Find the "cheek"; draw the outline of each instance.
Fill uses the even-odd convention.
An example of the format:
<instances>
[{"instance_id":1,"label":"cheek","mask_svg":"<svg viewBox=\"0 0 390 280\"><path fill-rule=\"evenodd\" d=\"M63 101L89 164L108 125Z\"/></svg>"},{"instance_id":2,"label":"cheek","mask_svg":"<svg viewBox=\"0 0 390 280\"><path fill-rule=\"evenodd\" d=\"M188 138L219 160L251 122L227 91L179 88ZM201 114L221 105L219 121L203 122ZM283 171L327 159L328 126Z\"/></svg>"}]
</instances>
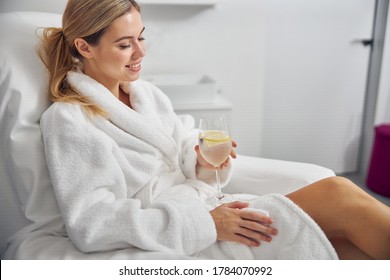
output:
<instances>
[{"instance_id":1,"label":"cheek","mask_svg":"<svg viewBox=\"0 0 390 280\"><path fill-rule=\"evenodd\" d=\"M121 50L111 49L112 50L108 50L100 52L99 55L100 61L104 63L107 66L112 65L116 65L124 63L128 60L128 55L126 51Z\"/></svg>"},{"instance_id":2,"label":"cheek","mask_svg":"<svg viewBox=\"0 0 390 280\"><path fill-rule=\"evenodd\" d=\"M111 62L113 62L117 64L127 64L128 60L129 60L129 56L126 51L121 51L114 53L109 60L111 60Z\"/></svg>"}]
</instances>

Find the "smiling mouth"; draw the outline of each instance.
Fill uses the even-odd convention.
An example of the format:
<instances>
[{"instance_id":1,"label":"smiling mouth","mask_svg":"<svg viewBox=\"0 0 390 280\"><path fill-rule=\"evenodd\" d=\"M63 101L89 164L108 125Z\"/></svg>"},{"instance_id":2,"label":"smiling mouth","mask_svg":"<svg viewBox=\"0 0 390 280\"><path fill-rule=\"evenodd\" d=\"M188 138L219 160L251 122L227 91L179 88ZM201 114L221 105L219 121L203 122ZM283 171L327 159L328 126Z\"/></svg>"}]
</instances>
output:
<instances>
[{"instance_id":1,"label":"smiling mouth","mask_svg":"<svg viewBox=\"0 0 390 280\"><path fill-rule=\"evenodd\" d=\"M137 71L141 68L141 62L138 63L130 65L126 65L126 68L129 68L130 70Z\"/></svg>"}]
</instances>

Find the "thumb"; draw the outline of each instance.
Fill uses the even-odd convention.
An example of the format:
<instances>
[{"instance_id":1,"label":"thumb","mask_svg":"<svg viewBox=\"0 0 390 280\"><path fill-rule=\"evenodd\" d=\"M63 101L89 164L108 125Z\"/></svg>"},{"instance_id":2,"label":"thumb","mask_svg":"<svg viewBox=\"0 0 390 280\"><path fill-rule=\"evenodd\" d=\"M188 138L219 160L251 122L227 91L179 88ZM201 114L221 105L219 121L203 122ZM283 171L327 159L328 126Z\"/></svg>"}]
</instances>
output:
<instances>
[{"instance_id":1,"label":"thumb","mask_svg":"<svg viewBox=\"0 0 390 280\"><path fill-rule=\"evenodd\" d=\"M197 154L198 158L202 157L201 156L200 148L199 145L196 145L194 149Z\"/></svg>"},{"instance_id":2,"label":"thumb","mask_svg":"<svg viewBox=\"0 0 390 280\"><path fill-rule=\"evenodd\" d=\"M249 203L248 202L236 201L235 201L233 202L228 203L225 205L229 208L233 208L240 209L245 208L249 206Z\"/></svg>"}]
</instances>

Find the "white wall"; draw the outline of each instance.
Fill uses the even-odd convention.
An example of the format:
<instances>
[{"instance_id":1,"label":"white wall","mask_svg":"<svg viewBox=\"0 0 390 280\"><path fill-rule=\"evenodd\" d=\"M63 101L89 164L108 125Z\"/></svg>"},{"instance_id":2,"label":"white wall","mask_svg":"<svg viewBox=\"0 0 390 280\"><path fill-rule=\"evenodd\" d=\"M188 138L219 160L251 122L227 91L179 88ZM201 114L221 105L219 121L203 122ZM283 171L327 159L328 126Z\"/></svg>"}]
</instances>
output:
<instances>
[{"instance_id":1,"label":"white wall","mask_svg":"<svg viewBox=\"0 0 390 280\"><path fill-rule=\"evenodd\" d=\"M375 122L377 125L385 123L390 124L390 19L390 5L389 7L388 18L384 46L384 50L382 62L381 76L380 81L378 97L377 104L377 108Z\"/></svg>"},{"instance_id":2,"label":"white wall","mask_svg":"<svg viewBox=\"0 0 390 280\"><path fill-rule=\"evenodd\" d=\"M370 49L350 42L358 38L371 38L375 0L295 0L291 1L279 0L266 0L269 17L267 21L266 54L266 81L263 105L264 110L261 149L265 157L314 163L333 169L337 173L353 172L357 169L366 83Z\"/></svg>"},{"instance_id":3,"label":"white wall","mask_svg":"<svg viewBox=\"0 0 390 280\"><path fill-rule=\"evenodd\" d=\"M247 0L243 1L229 0L219 0L217 4L213 7L145 5L142 12L146 31L148 54L144 61L144 73L205 73L216 79L222 93L234 106L232 114L231 132L235 140L239 143L238 152L242 154L258 156L260 152L261 126L261 110L263 91L264 64L265 16L265 0ZM53 12L62 12L67 0L6 0L0 3L0 11L27 10Z\"/></svg>"},{"instance_id":4,"label":"white wall","mask_svg":"<svg viewBox=\"0 0 390 280\"><path fill-rule=\"evenodd\" d=\"M0 12L15 11L30 11L51 12L62 13L68 0L10 0L1 0L0 5Z\"/></svg>"}]
</instances>

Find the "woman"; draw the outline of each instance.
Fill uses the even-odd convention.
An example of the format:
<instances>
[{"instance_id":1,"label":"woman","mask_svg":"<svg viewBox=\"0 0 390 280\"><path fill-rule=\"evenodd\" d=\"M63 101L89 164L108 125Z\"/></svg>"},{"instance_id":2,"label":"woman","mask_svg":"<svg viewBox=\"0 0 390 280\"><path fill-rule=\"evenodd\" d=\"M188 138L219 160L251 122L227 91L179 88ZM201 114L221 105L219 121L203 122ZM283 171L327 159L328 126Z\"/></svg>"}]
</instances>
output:
<instances>
[{"instance_id":1,"label":"woman","mask_svg":"<svg viewBox=\"0 0 390 280\"><path fill-rule=\"evenodd\" d=\"M237 195L238 200L213 207L207 204L206 196L214 191L214 170L202 157L197 146L192 121L175 115L167 98L156 87L138 80L145 51L143 34L144 28L137 3L131 0L69 0L63 16L63 28L47 28L44 33L41 57L49 72L50 97L54 103L42 116L41 125L48 165L56 197L68 235L77 248L84 252L94 252L132 247L156 251L172 251L190 256L209 258L256 258L260 259L313 258L329 259L354 257L361 258L390 259L390 208L377 201L346 179L337 177L322 180L284 197L276 194L252 199L248 202ZM228 159L221 167L222 183L228 182L232 164ZM272 219L255 209L266 209ZM232 149L232 159L236 155Z\"/></svg>"}]
</instances>

